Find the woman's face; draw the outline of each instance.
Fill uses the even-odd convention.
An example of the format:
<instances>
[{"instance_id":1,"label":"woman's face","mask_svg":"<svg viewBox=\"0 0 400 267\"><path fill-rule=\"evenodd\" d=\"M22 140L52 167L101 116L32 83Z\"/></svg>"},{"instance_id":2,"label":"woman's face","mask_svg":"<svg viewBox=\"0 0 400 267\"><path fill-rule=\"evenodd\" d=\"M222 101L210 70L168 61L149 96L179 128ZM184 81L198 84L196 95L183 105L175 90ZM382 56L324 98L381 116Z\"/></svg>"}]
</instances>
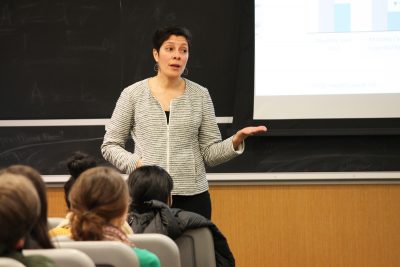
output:
<instances>
[{"instance_id":1,"label":"woman's face","mask_svg":"<svg viewBox=\"0 0 400 267\"><path fill-rule=\"evenodd\" d=\"M153 48L153 55L155 60L158 64L158 72L170 78L179 78L182 74L185 69L188 60L189 54L189 47L186 38L182 36L171 35L162 45L159 50L159 52Z\"/></svg>"}]
</instances>

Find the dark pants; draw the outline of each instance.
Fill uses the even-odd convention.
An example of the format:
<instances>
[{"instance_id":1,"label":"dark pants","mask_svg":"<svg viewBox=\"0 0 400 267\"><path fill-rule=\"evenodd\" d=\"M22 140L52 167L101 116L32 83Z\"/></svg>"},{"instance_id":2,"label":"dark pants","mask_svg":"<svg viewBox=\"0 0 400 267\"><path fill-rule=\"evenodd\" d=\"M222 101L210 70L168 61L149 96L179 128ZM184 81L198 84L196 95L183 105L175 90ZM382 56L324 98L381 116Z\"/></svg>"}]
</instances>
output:
<instances>
[{"instance_id":1,"label":"dark pants","mask_svg":"<svg viewBox=\"0 0 400 267\"><path fill-rule=\"evenodd\" d=\"M197 213L201 215L210 220L211 220L211 200L210 195L208 191L195 195L189 196L176 195L173 195L173 199L172 208L178 208L183 210Z\"/></svg>"}]
</instances>

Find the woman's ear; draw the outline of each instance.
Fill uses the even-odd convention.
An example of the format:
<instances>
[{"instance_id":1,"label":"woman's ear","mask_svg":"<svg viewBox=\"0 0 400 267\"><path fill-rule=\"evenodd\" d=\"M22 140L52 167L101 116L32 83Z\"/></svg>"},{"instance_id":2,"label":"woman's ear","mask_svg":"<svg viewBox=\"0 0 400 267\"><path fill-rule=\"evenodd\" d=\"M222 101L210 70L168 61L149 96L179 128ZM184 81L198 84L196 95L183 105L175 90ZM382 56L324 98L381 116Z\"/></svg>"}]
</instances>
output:
<instances>
[{"instance_id":1,"label":"woman's ear","mask_svg":"<svg viewBox=\"0 0 400 267\"><path fill-rule=\"evenodd\" d=\"M156 62L158 62L158 55L159 57L158 52L157 50L153 48L153 56Z\"/></svg>"}]
</instances>

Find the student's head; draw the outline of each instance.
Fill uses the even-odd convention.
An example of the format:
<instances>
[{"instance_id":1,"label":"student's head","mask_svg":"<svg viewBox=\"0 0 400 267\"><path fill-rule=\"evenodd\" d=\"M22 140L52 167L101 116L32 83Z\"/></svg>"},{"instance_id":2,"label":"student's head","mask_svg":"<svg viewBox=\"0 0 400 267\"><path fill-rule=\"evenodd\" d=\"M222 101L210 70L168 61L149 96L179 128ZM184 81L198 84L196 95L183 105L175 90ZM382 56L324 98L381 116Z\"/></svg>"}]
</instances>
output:
<instances>
[{"instance_id":1,"label":"student's head","mask_svg":"<svg viewBox=\"0 0 400 267\"><path fill-rule=\"evenodd\" d=\"M38 195L33 184L26 178L22 176L3 172L0 176L0 256L19 249L22 249L24 239L29 233L31 228L38 220L40 212L40 203Z\"/></svg>"},{"instance_id":2,"label":"student's head","mask_svg":"<svg viewBox=\"0 0 400 267\"><path fill-rule=\"evenodd\" d=\"M156 31L153 36L153 56L156 62L156 66L158 74L162 74L168 77L173 78L180 77L184 71L189 57L189 50L191 43L191 34L189 30L183 27L177 26L170 26L161 28Z\"/></svg>"},{"instance_id":3,"label":"student's head","mask_svg":"<svg viewBox=\"0 0 400 267\"><path fill-rule=\"evenodd\" d=\"M34 186L39 197L40 203L40 214L39 219L35 225L32 225L31 236L32 240L38 244L27 244L28 248L40 247L41 248L52 248L54 247L51 242L48 235L48 209L46 191L46 187L41 175L38 171L33 168L29 166L23 165L13 165L1 171L3 173L7 173L20 175L25 177L29 179Z\"/></svg>"},{"instance_id":4,"label":"student's head","mask_svg":"<svg viewBox=\"0 0 400 267\"><path fill-rule=\"evenodd\" d=\"M76 180L82 172L86 170L94 167L97 166L96 160L92 157L82 152L78 151L73 154L67 161L67 167L71 176L70 177L68 181L64 184L64 188L65 198L66 204L68 209L70 209L70 203L68 199L68 196L73 184L74 184Z\"/></svg>"},{"instance_id":5,"label":"student's head","mask_svg":"<svg viewBox=\"0 0 400 267\"><path fill-rule=\"evenodd\" d=\"M131 202L130 210L134 210L138 212L142 212L146 210L146 205L147 206L145 202L153 200L157 200L171 205L171 192L173 188L173 181L170 175L162 168L158 166L154 165L141 166L143 167L138 168L130 174L128 180L127 180Z\"/></svg>"},{"instance_id":6,"label":"student's head","mask_svg":"<svg viewBox=\"0 0 400 267\"><path fill-rule=\"evenodd\" d=\"M120 173L113 169L108 167L97 167L86 170L82 173L77 180L70 191L69 198L71 205L71 226L72 238L75 240L103 240L103 227L107 225L113 225L117 227L121 227L124 221L125 221L129 203L129 195L127 186L123 178Z\"/></svg>"}]
</instances>

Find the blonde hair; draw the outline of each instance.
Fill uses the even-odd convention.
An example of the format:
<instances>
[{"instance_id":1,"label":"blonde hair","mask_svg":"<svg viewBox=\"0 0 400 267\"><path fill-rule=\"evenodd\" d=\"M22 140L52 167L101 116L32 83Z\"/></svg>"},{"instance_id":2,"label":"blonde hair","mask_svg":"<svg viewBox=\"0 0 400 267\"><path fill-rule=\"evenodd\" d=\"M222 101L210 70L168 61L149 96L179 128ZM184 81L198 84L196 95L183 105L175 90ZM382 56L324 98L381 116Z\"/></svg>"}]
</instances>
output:
<instances>
[{"instance_id":1,"label":"blonde hair","mask_svg":"<svg viewBox=\"0 0 400 267\"><path fill-rule=\"evenodd\" d=\"M16 242L28 234L39 218L40 210L40 201L34 185L24 176L7 173L2 173L0 176L0 240L1 245L0 250L0 254L11 252L15 250Z\"/></svg>"},{"instance_id":2,"label":"blonde hair","mask_svg":"<svg viewBox=\"0 0 400 267\"><path fill-rule=\"evenodd\" d=\"M120 173L113 169L108 167L96 167L85 171L80 175L70 191L69 198L71 205L71 231L73 240L103 240L103 227L107 225L112 221L118 218L122 218L127 211L129 203L129 198L128 187Z\"/></svg>"}]
</instances>

